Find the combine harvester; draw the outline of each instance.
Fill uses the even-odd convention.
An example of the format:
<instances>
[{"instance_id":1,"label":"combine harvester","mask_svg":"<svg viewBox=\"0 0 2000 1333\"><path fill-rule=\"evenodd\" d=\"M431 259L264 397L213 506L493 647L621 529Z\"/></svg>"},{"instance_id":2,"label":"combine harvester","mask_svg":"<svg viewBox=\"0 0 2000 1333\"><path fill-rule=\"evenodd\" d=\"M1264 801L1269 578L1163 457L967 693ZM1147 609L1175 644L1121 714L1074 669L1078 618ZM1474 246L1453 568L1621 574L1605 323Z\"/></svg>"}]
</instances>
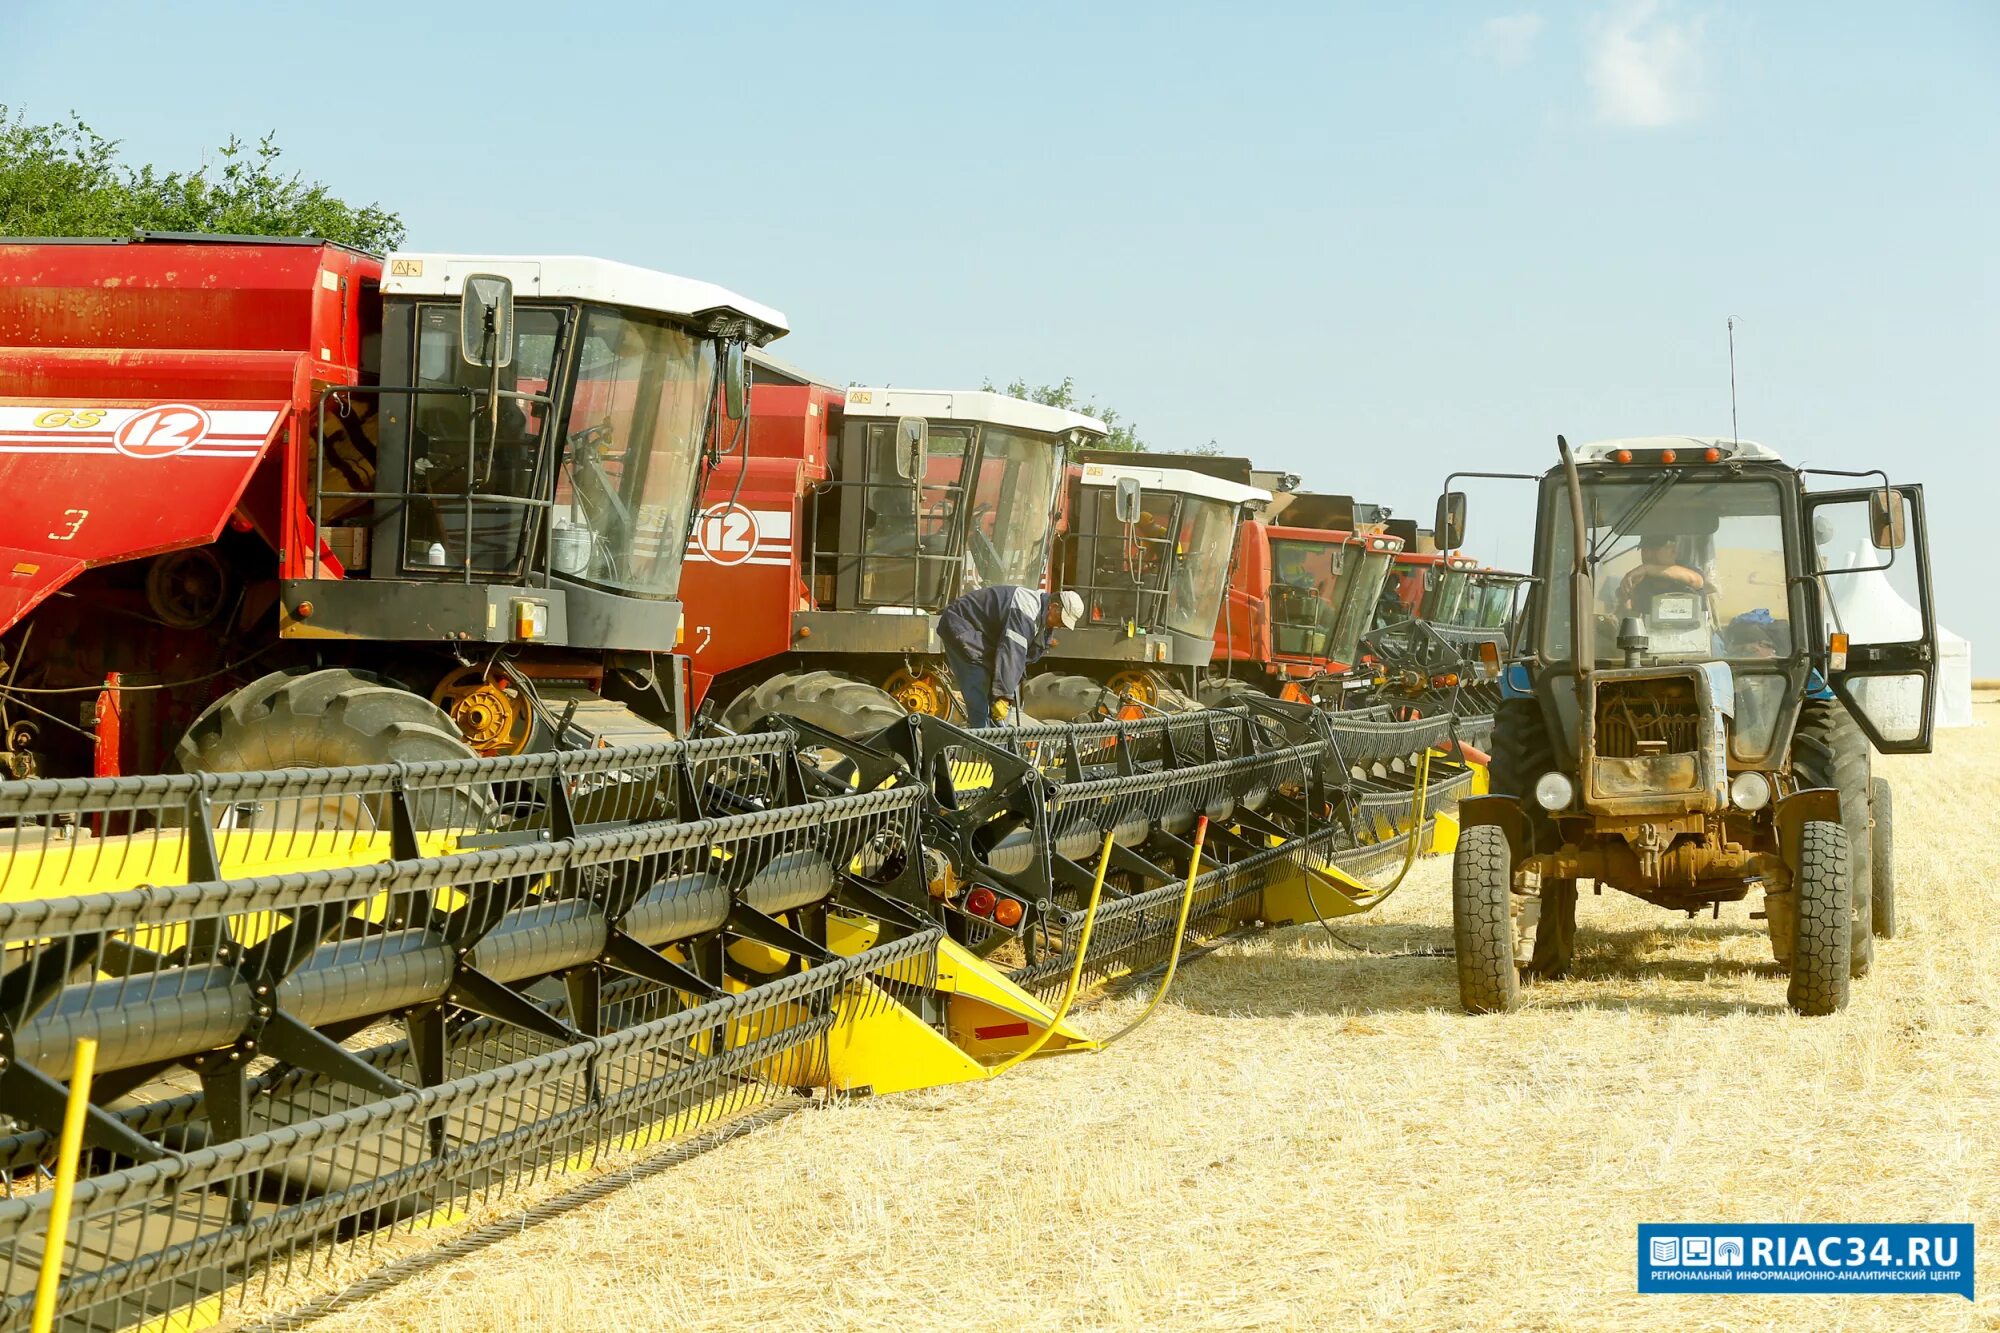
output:
<instances>
[{"instance_id":1,"label":"combine harvester","mask_svg":"<svg viewBox=\"0 0 2000 1333\"><path fill-rule=\"evenodd\" d=\"M937 636L938 616L962 592L986 585L1046 586L1061 481L1072 449L1105 436L1105 427L1087 416L990 392L830 387L759 353L747 429L721 447L688 548L681 592L687 606L695 699L734 731L777 712L843 735L870 734L907 712L963 721Z\"/></svg>"},{"instance_id":2,"label":"combine harvester","mask_svg":"<svg viewBox=\"0 0 2000 1333\"><path fill-rule=\"evenodd\" d=\"M899 715L860 737L777 711L748 734L689 739L676 581L707 453L727 444L746 407L744 348L782 332L782 316L708 285L593 260L361 255L321 244L148 242L0 247L0 327L40 330L43 346L0 349L16 398L0 401L6 613L0 684L10 781L0 782L0 1146L11 1188L0 1208L0 1327L24 1324L37 1299L68 1328L203 1326L245 1281L381 1227L447 1224L466 1205L613 1149L683 1137L809 1090L880 1093L988 1078L1031 1056L1092 1049L1066 1013L1083 985L1177 957L1186 939L1361 910L1378 900L1354 876L1453 843L1449 807L1482 773L1429 759L1448 723L1347 718L1278 699L1140 720L966 731L928 714Z\"/></svg>"}]
</instances>

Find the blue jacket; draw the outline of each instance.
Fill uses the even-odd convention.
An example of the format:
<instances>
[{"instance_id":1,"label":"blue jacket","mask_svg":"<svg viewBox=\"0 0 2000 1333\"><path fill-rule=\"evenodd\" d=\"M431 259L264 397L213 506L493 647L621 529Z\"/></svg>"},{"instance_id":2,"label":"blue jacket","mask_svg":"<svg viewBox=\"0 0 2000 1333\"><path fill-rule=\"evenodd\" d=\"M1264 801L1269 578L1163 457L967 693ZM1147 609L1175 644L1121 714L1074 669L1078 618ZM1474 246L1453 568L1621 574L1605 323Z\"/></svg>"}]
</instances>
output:
<instances>
[{"instance_id":1,"label":"blue jacket","mask_svg":"<svg viewBox=\"0 0 2000 1333\"><path fill-rule=\"evenodd\" d=\"M1049 645L1049 594L1013 585L993 585L966 592L944 609L939 622L939 635L968 657L987 664L994 698L1016 698L1028 665L1042 657Z\"/></svg>"}]
</instances>

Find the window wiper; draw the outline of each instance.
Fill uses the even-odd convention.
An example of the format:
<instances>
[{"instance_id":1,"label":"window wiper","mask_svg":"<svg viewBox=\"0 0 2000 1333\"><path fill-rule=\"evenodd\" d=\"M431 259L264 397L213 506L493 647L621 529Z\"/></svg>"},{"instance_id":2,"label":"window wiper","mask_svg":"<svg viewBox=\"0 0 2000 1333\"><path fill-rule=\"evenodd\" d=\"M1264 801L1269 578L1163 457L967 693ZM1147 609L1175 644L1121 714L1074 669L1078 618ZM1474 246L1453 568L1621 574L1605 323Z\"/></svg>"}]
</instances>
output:
<instances>
[{"instance_id":1,"label":"window wiper","mask_svg":"<svg viewBox=\"0 0 2000 1333\"><path fill-rule=\"evenodd\" d=\"M1654 480L1629 507L1608 525L1603 540L1592 543L1588 558L1593 571L1622 530L1643 520L1667 489L1680 480L1681 473L1667 472Z\"/></svg>"}]
</instances>

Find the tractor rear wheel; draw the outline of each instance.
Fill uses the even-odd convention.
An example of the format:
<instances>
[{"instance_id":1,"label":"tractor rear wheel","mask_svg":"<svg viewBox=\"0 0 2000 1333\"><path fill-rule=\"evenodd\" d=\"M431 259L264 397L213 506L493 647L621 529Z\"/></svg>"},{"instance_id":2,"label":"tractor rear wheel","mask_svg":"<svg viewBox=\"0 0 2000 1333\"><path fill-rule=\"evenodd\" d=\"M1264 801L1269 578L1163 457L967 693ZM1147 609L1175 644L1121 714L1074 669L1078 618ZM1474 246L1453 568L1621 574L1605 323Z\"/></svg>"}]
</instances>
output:
<instances>
[{"instance_id":1,"label":"tractor rear wheel","mask_svg":"<svg viewBox=\"0 0 2000 1333\"><path fill-rule=\"evenodd\" d=\"M1831 1014L1845 1007L1849 999L1852 950L1849 935L1854 923L1848 900L1853 888L1846 829L1842 825L1826 821L1808 821L1802 827L1800 864L1793 879L1797 900L1797 918L1788 995L1789 1006L1802 1015L1817 1016Z\"/></svg>"},{"instance_id":2,"label":"tractor rear wheel","mask_svg":"<svg viewBox=\"0 0 2000 1333\"><path fill-rule=\"evenodd\" d=\"M1208 708L1222 707L1239 702L1247 697L1268 698L1267 692L1249 681L1232 677L1211 678L1202 679L1197 688L1197 698L1201 707Z\"/></svg>"},{"instance_id":3,"label":"tractor rear wheel","mask_svg":"<svg viewBox=\"0 0 2000 1333\"><path fill-rule=\"evenodd\" d=\"M853 675L824 669L782 673L741 692L722 713L723 725L738 733L752 729L762 718L775 714L793 717L848 739L861 739L875 734L906 717L906 712L889 693Z\"/></svg>"},{"instance_id":4,"label":"tractor rear wheel","mask_svg":"<svg viewBox=\"0 0 2000 1333\"><path fill-rule=\"evenodd\" d=\"M1495 825L1476 825L1462 831L1453 861L1453 907L1456 965L1462 1004L1469 1014L1511 1011L1518 1003L1519 977L1516 965L1511 882L1511 855L1505 832Z\"/></svg>"},{"instance_id":5,"label":"tractor rear wheel","mask_svg":"<svg viewBox=\"0 0 2000 1333\"><path fill-rule=\"evenodd\" d=\"M234 772L473 759L478 757L443 711L422 696L360 671L331 668L298 673L274 672L216 701L195 720L176 747L176 759L185 772ZM327 797L322 799L267 801L255 813L237 815L235 827L350 828L384 827L387 816L376 797ZM481 829L490 820L492 803L485 792L472 787L423 789L414 794L414 809L420 827Z\"/></svg>"},{"instance_id":6,"label":"tractor rear wheel","mask_svg":"<svg viewBox=\"0 0 2000 1333\"><path fill-rule=\"evenodd\" d=\"M1893 795L1887 779L1875 776L1872 783L1871 880L1871 925L1873 933L1880 938L1894 939L1896 930L1896 875L1893 852L1894 848Z\"/></svg>"},{"instance_id":7,"label":"tractor rear wheel","mask_svg":"<svg viewBox=\"0 0 2000 1333\"><path fill-rule=\"evenodd\" d=\"M1845 829L1854 891L1850 894L1852 974L1857 977L1865 975L1873 960L1872 889L1873 885L1869 804L1872 783L1870 746L1868 740L1843 703L1829 700L1805 700L1792 744L1793 771L1802 788L1833 788L1840 793L1841 823Z\"/></svg>"},{"instance_id":8,"label":"tractor rear wheel","mask_svg":"<svg viewBox=\"0 0 2000 1333\"><path fill-rule=\"evenodd\" d=\"M1115 714L1118 707L1118 697L1101 683L1081 675L1050 673L1032 677L1024 682L1021 691L1022 711L1035 721L1043 723L1067 723L1096 721Z\"/></svg>"}]
</instances>

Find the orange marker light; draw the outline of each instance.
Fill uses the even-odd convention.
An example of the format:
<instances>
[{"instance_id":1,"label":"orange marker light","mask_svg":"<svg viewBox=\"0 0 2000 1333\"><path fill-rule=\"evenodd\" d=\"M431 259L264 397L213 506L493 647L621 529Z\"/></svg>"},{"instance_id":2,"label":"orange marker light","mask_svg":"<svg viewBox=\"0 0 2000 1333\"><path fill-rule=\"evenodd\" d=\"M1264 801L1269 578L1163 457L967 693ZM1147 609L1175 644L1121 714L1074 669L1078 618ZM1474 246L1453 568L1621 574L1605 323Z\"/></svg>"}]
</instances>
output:
<instances>
[{"instance_id":1,"label":"orange marker light","mask_svg":"<svg viewBox=\"0 0 2000 1333\"><path fill-rule=\"evenodd\" d=\"M1624 449L1618 449L1612 455L1613 461L1622 464L1632 462L1632 454L1630 450Z\"/></svg>"},{"instance_id":2,"label":"orange marker light","mask_svg":"<svg viewBox=\"0 0 2000 1333\"><path fill-rule=\"evenodd\" d=\"M1678 457L1677 452L1672 449L1662 450L1661 457L1661 462L1667 464L1672 464L1676 462Z\"/></svg>"},{"instance_id":3,"label":"orange marker light","mask_svg":"<svg viewBox=\"0 0 2000 1333\"><path fill-rule=\"evenodd\" d=\"M1704 457L1705 461L1712 463L1720 461L1722 454L1721 449L1712 446L1705 450Z\"/></svg>"},{"instance_id":4,"label":"orange marker light","mask_svg":"<svg viewBox=\"0 0 2000 1333\"><path fill-rule=\"evenodd\" d=\"M1011 928L1019 924L1024 912L1024 906L1019 900L1011 898L999 898L992 914L992 919L1000 926Z\"/></svg>"}]
</instances>

